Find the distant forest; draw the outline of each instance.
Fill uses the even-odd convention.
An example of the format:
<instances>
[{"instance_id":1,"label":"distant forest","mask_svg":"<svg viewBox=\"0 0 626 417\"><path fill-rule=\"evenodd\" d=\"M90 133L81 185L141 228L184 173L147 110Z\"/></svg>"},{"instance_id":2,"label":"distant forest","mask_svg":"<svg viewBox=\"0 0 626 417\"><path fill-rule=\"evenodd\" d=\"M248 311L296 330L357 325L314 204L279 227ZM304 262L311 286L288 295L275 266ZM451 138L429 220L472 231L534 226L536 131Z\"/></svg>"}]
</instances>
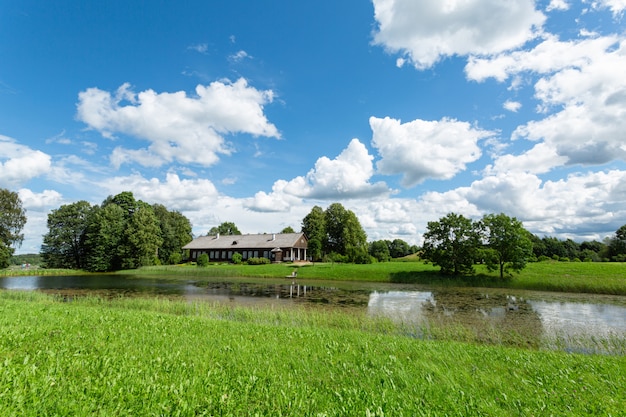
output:
<instances>
[{"instance_id":1,"label":"distant forest","mask_svg":"<svg viewBox=\"0 0 626 417\"><path fill-rule=\"evenodd\" d=\"M18 266L26 264L35 265L40 265L42 262L42 256L39 254L22 254L20 255L15 255L11 257L9 261L10 265L18 265Z\"/></svg>"}]
</instances>

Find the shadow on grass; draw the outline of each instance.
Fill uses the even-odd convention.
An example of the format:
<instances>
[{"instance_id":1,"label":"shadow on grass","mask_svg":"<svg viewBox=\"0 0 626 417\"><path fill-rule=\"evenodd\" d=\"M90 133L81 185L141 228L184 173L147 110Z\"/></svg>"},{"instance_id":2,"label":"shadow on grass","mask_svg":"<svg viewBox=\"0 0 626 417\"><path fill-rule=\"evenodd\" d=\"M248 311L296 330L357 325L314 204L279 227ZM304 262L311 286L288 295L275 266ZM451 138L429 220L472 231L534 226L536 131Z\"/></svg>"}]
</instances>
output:
<instances>
[{"instance_id":1,"label":"shadow on grass","mask_svg":"<svg viewBox=\"0 0 626 417\"><path fill-rule=\"evenodd\" d=\"M447 286L472 287L507 287L513 278L509 277L499 278L499 276L487 275L482 273L470 275L446 275L436 271L404 271L400 272L395 272L390 274L390 281L396 283L436 285Z\"/></svg>"}]
</instances>

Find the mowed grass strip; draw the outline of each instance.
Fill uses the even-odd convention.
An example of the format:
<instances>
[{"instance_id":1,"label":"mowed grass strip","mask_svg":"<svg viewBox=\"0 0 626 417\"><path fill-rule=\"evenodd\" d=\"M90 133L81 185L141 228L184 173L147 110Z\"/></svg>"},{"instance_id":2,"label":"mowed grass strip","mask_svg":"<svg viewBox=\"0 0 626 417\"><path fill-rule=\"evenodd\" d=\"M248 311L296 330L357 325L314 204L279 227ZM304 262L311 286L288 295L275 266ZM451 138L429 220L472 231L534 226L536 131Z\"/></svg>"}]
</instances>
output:
<instances>
[{"instance_id":1,"label":"mowed grass strip","mask_svg":"<svg viewBox=\"0 0 626 417\"><path fill-rule=\"evenodd\" d=\"M375 326L355 326L349 321L328 323L322 313L305 325L290 322L280 313L249 309L247 315L236 311L233 316L207 317L207 306L198 306L198 314L189 314L189 304L154 301L84 299L62 304L53 297L35 293L1 292L0 297L0 415L39 416L65 415L84 416L131 416L270 415L297 416L394 415L417 416L423 415L496 416L519 415L620 415L626 402L626 359L622 356L582 355L474 345L466 343L422 341L392 334Z\"/></svg>"}]
</instances>

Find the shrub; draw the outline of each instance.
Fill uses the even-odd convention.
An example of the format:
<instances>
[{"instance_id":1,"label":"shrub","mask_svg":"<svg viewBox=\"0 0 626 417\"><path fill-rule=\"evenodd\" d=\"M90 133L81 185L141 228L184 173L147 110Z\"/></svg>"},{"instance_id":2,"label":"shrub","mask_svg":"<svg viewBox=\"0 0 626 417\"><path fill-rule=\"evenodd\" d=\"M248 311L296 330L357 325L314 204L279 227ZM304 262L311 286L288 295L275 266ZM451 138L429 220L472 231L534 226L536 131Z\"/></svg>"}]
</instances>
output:
<instances>
[{"instance_id":1,"label":"shrub","mask_svg":"<svg viewBox=\"0 0 626 417\"><path fill-rule=\"evenodd\" d=\"M332 252L324 257L324 262L346 263L349 263L349 259L346 255L342 255L338 253L334 252Z\"/></svg>"},{"instance_id":2,"label":"shrub","mask_svg":"<svg viewBox=\"0 0 626 417\"><path fill-rule=\"evenodd\" d=\"M261 258L251 258L247 260L247 264L250 265L259 265L270 264L271 262L270 260L264 257L259 257Z\"/></svg>"},{"instance_id":3,"label":"shrub","mask_svg":"<svg viewBox=\"0 0 626 417\"><path fill-rule=\"evenodd\" d=\"M209 258L207 254L205 253L204 253L200 255L197 260L197 266L201 267L205 267L208 266L209 262Z\"/></svg>"},{"instance_id":4,"label":"shrub","mask_svg":"<svg viewBox=\"0 0 626 417\"><path fill-rule=\"evenodd\" d=\"M182 262L182 254L177 252L172 252L174 253L171 253L168 260L168 264L173 265L174 265L178 264Z\"/></svg>"},{"instance_id":5,"label":"shrub","mask_svg":"<svg viewBox=\"0 0 626 417\"><path fill-rule=\"evenodd\" d=\"M541 262L550 260L551 258L545 255L541 255L538 257L538 261Z\"/></svg>"},{"instance_id":6,"label":"shrub","mask_svg":"<svg viewBox=\"0 0 626 417\"><path fill-rule=\"evenodd\" d=\"M235 252L232 257L232 262L235 264L241 264L242 262L243 257L241 253Z\"/></svg>"}]
</instances>

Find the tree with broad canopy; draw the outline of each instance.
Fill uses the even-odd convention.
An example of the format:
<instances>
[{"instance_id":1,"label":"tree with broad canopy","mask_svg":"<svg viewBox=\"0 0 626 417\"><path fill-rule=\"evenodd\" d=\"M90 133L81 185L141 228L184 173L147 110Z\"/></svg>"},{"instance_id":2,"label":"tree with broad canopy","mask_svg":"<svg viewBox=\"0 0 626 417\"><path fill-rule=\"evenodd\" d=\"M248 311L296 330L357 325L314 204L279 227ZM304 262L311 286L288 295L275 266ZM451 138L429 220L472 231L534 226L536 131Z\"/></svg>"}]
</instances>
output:
<instances>
[{"instance_id":1,"label":"tree with broad canopy","mask_svg":"<svg viewBox=\"0 0 626 417\"><path fill-rule=\"evenodd\" d=\"M9 266L9 261L15 250L12 246L21 244L24 237L21 232L27 220L25 210L22 206L22 202L17 193L4 189L0 189L0 268L5 268Z\"/></svg>"},{"instance_id":2,"label":"tree with broad canopy","mask_svg":"<svg viewBox=\"0 0 626 417\"><path fill-rule=\"evenodd\" d=\"M459 275L474 272L474 265L481 242L479 230L472 220L461 215L450 213L438 221L432 221L427 223L427 231L424 235L424 257L441 267L441 273Z\"/></svg>"}]
</instances>

